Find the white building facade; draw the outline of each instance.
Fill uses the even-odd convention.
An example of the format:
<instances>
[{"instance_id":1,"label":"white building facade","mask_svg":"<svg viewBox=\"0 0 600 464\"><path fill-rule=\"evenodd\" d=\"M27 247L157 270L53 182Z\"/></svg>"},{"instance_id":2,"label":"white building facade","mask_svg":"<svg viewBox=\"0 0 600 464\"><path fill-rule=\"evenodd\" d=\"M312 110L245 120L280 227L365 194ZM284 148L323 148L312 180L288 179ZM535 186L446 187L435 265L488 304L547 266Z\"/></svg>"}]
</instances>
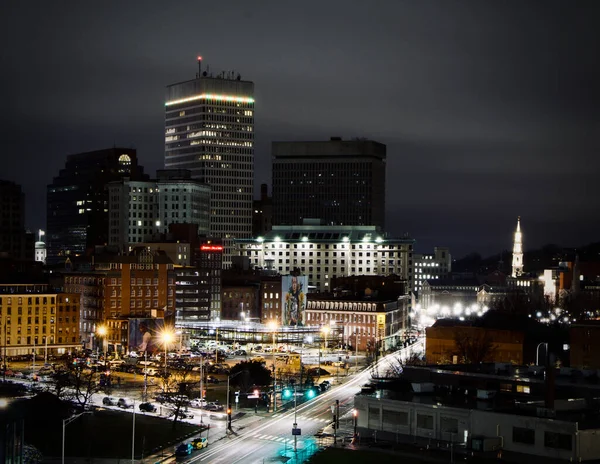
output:
<instances>
[{"instance_id":1,"label":"white building facade","mask_svg":"<svg viewBox=\"0 0 600 464\"><path fill-rule=\"evenodd\" d=\"M397 275L408 282L412 281L412 253L414 240L410 238L388 238L374 226L340 226L302 225L300 226L273 226L273 230L263 237L236 240L239 255L247 257L253 267L273 270L283 274L288 274L296 269L308 277L309 289L319 292L329 291L331 278L355 275Z\"/></svg>"}]
</instances>

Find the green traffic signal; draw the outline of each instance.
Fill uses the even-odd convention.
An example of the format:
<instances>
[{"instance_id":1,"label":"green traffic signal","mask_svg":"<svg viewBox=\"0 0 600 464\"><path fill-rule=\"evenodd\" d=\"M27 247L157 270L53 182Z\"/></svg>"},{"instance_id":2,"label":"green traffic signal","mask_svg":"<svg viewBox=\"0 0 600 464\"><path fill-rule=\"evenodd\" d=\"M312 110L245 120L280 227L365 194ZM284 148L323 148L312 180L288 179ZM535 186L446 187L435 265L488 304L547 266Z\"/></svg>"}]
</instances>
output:
<instances>
[{"instance_id":1,"label":"green traffic signal","mask_svg":"<svg viewBox=\"0 0 600 464\"><path fill-rule=\"evenodd\" d=\"M311 399L315 397L316 395L315 390L311 388L306 390L305 394L308 399Z\"/></svg>"},{"instance_id":2,"label":"green traffic signal","mask_svg":"<svg viewBox=\"0 0 600 464\"><path fill-rule=\"evenodd\" d=\"M285 399L290 399L292 396L292 391L289 389L284 389L282 393L282 398Z\"/></svg>"}]
</instances>

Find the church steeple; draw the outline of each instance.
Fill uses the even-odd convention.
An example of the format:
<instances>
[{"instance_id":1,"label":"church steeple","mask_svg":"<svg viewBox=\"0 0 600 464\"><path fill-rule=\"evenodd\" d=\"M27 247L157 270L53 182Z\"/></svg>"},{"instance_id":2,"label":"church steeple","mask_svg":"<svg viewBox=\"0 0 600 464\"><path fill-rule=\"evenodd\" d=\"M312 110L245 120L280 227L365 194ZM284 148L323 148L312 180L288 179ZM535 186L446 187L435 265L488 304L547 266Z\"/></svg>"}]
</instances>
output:
<instances>
[{"instance_id":1,"label":"church steeple","mask_svg":"<svg viewBox=\"0 0 600 464\"><path fill-rule=\"evenodd\" d=\"M523 272L523 257L522 240L522 236L520 222L520 215L517 220L517 227L514 236L513 252L512 261L512 277L516 277L520 276Z\"/></svg>"}]
</instances>

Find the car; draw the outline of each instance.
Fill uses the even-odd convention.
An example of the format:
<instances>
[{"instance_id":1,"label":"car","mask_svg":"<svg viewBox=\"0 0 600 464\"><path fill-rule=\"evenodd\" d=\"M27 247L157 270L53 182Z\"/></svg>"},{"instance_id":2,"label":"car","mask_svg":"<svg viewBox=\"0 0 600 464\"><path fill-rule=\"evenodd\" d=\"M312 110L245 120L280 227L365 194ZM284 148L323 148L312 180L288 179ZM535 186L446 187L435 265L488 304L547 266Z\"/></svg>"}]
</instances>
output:
<instances>
[{"instance_id":1,"label":"car","mask_svg":"<svg viewBox=\"0 0 600 464\"><path fill-rule=\"evenodd\" d=\"M208 383L217 384L219 383L219 379L216 378L216 377L209 375L208 377L207 375L206 382Z\"/></svg>"},{"instance_id":2,"label":"car","mask_svg":"<svg viewBox=\"0 0 600 464\"><path fill-rule=\"evenodd\" d=\"M121 408L126 409L134 408L134 404L133 401L127 398L119 398L117 402L117 406Z\"/></svg>"},{"instance_id":3,"label":"car","mask_svg":"<svg viewBox=\"0 0 600 464\"><path fill-rule=\"evenodd\" d=\"M189 406L193 408L201 408L207 405L207 401L204 399L194 399L189 402Z\"/></svg>"},{"instance_id":4,"label":"car","mask_svg":"<svg viewBox=\"0 0 600 464\"><path fill-rule=\"evenodd\" d=\"M204 409L208 411L212 411L216 412L221 411L224 409L222 405L215 402L211 402L213 403L208 403L208 404L204 406Z\"/></svg>"},{"instance_id":5,"label":"car","mask_svg":"<svg viewBox=\"0 0 600 464\"><path fill-rule=\"evenodd\" d=\"M116 406L117 404L117 400L113 397L107 396L103 398L102 403L103 405L108 406Z\"/></svg>"},{"instance_id":6,"label":"car","mask_svg":"<svg viewBox=\"0 0 600 464\"><path fill-rule=\"evenodd\" d=\"M109 363L111 367L118 366L126 364L127 363L123 360L113 360L109 362Z\"/></svg>"},{"instance_id":7,"label":"car","mask_svg":"<svg viewBox=\"0 0 600 464\"><path fill-rule=\"evenodd\" d=\"M156 412L157 409L156 406L151 403L147 402L143 403L142 402L139 406L140 411L144 412L148 412L152 413Z\"/></svg>"},{"instance_id":8,"label":"car","mask_svg":"<svg viewBox=\"0 0 600 464\"><path fill-rule=\"evenodd\" d=\"M239 349L234 352L235 357L236 356L247 356L247 354L246 350L240 349Z\"/></svg>"},{"instance_id":9,"label":"car","mask_svg":"<svg viewBox=\"0 0 600 464\"><path fill-rule=\"evenodd\" d=\"M260 356L256 356L251 359L252 362L258 362L262 363L266 362L264 357Z\"/></svg>"},{"instance_id":10,"label":"car","mask_svg":"<svg viewBox=\"0 0 600 464\"><path fill-rule=\"evenodd\" d=\"M346 363L342 361L336 361L331 364L335 367L338 367L342 368L346 367Z\"/></svg>"},{"instance_id":11,"label":"car","mask_svg":"<svg viewBox=\"0 0 600 464\"><path fill-rule=\"evenodd\" d=\"M193 447L197 449L202 449L207 447L208 446L208 442L206 437L201 437L194 439L191 443Z\"/></svg>"},{"instance_id":12,"label":"car","mask_svg":"<svg viewBox=\"0 0 600 464\"><path fill-rule=\"evenodd\" d=\"M191 443L182 443L176 448L175 452L175 456L188 456L193 452L194 448Z\"/></svg>"},{"instance_id":13,"label":"car","mask_svg":"<svg viewBox=\"0 0 600 464\"><path fill-rule=\"evenodd\" d=\"M324 381L319 384L319 389L320 387L321 392L324 392L330 389L331 387L331 385L329 381Z\"/></svg>"}]
</instances>

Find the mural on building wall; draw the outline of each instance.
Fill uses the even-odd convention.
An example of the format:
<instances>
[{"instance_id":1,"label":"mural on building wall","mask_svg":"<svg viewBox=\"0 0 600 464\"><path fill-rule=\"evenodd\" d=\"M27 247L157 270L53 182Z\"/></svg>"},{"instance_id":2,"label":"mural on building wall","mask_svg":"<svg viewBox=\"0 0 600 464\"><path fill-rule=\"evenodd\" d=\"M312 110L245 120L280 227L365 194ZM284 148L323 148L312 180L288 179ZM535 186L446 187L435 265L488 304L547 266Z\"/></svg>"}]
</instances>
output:
<instances>
[{"instance_id":1,"label":"mural on building wall","mask_svg":"<svg viewBox=\"0 0 600 464\"><path fill-rule=\"evenodd\" d=\"M306 291L308 283L307 276L294 276L288 275L282 277L282 320L284 326L304 326L306 322Z\"/></svg>"},{"instance_id":2,"label":"mural on building wall","mask_svg":"<svg viewBox=\"0 0 600 464\"><path fill-rule=\"evenodd\" d=\"M147 352L149 356L156 353L161 350L160 334L164 327L164 319L160 318L133 318L129 320L129 335L128 339L129 347L129 352L133 351L141 353Z\"/></svg>"}]
</instances>

